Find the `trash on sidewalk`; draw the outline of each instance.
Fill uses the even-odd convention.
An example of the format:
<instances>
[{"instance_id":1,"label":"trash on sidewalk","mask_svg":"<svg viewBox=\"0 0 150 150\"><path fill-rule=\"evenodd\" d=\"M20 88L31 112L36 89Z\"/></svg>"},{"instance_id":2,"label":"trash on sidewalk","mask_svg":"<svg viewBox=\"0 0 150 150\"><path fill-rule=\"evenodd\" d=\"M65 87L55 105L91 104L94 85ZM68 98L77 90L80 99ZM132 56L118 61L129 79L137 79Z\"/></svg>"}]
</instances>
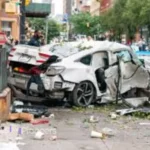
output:
<instances>
[{"instance_id":1,"label":"trash on sidewalk","mask_svg":"<svg viewBox=\"0 0 150 150\"><path fill-rule=\"evenodd\" d=\"M99 118L94 116L90 116L89 122L92 123L98 123L99 122Z\"/></svg>"},{"instance_id":2,"label":"trash on sidewalk","mask_svg":"<svg viewBox=\"0 0 150 150\"><path fill-rule=\"evenodd\" d=\"M95 131L91 131L91 138L97 138L104 139L104 134L100 132Z\"/></svg>"},{"instance_id":3,"label":"trash on sidewalk","mask_svg":"<svg viewBox=\"0 0 150 150\"><path fill-rule=\"evenodd\" d=\"M12 107L12 113L21 113L21 112L33 114L35 118L36 117L41 117L43 115L48 117L50 114L49 110L48 112L48 107L44 106L29 105L15 105L15 102L14 105Z\"/></svg>"},{"instance_id":4,"label":"trash on sidewalk","mask_svg":"<svg viewBox=\"0 0 150 150\"><path fill-rule=\"evenodd\" d=\"M34 117L32 114L26 113L11 113L10 115L9 113L8 121L22 120L30 122L31 121L35 118Z\"/></svg>"},{"instance_id":5,"label":"trash on sidewalk","mask_svg":"<svg viewBox=\"0 0 150 150\"><path fill-rule=\"evenodd\" d=\"M150 98L146 97L142 97L136 98L138 97L134 98L130 98L124 99L124 102L130 106L134 108L137 108L143 106L147 101L148 103L148 99Z\"/></svg>"},{"instance_id":6,"label":"trash on sidewalk","mask_svg":"<svg viewBox=\"0 0 150 150\"><path fill-rule=\"evenodd\" d=\"M107 136L114 136L114 134L115 134L113 130L109 128L103 128L102 131L103 134Z\"/></svg>"},{"instance_id":7,"label":"trash on sidewalk","mask_svg":"<svg viewBox=\"0 0 150 150\"><path fill-rule=\"evenodd\" d=\"M145 122L147 123L139 123L139 125L146 126L150 126L150 122Z\"/></svg>"},{"instance_id":8,"label":"trash on sidewalk","mask_svg":"<svg viewBox=\"0 0 150 150\"><path fill-rule=\"evenodd\" d=\"M114 113L110 113L110 115L111 119L115 119L113 120L117 119L118 115L117 114L113 112Z\"/></svg>"},{"instance_id":9,"label":"trash on sidewalk","mask_svg":"<svg viewBox=\"0 0 150 150\"><path fill-rule=\"evenodd\" d=\"M33 119L35 120L31 120L31 124L34 125L47 124L49 123L49 120L47 119Z\"/></svg>"},{"instance_id":10,"label":"trash on sidewalk","mask_svg":"<svg viewBox=\"0 0 150 150\"><path fill-rule=\"evenodd\" d=\"M35 134L34 139L39 140L43 140L44 138L44 133L40 131L37 131Z\"/></svg>"}]
</instances>

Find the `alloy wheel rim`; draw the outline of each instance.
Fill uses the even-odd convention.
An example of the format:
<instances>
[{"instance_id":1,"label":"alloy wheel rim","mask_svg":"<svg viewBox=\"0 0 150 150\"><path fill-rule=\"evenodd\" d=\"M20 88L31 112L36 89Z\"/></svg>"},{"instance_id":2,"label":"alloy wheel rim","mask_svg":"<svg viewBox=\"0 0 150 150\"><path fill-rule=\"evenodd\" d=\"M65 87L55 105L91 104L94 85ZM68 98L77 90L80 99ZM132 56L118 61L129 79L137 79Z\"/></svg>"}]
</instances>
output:
<instances>
[{"instance_id":1,"label":"alloy wheel rim","mask_svg":"<svg viewBox=\"0 0 150 150\"><path fill-rule=\"evenodd\" d=\"M93 98L94 90L93 86L91 86L93 85L86 82L84 83L82 83L79 87L77 91L77 100L80 105L80 106L84 106L84 107L89 105L91 102Z\"/></svg>"}]
</instances>

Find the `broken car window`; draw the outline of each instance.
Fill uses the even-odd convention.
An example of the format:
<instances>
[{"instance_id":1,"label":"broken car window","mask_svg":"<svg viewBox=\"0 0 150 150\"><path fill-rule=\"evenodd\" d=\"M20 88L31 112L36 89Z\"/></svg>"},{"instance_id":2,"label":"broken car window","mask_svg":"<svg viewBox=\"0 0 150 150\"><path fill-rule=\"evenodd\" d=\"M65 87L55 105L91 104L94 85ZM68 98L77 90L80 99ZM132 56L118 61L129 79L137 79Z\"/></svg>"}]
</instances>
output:
<instances>
[{"instance_id":1,"label":"broken car window","mask_svg":"<svg viewBox=\"0 0 150 150\"><path fill-rule=\"evenodd\" d=\"M122 50L124 51L119 51L121 52L117 53L117 55L120 59L126 63L126 62L130 62L130 61L136 64L141 65L142 65L142 62L136 57L137 56L133 54L135 53L131 53L127 50Z\"/></svg>"},{"instance_id":2,"label":"broken car window","mask_svg":"<svg viewBox=\"0 0 150 150\"><path fill-rule=\"evenodd\" d=\"M122 51L118 53L117 52L118 57L125 62L127 62L131 61L131 56L128 51Z\"/></svg>"},{"instance_id":3,"label":"broken car window","mask_svg":"<svg viewBox=\"0 0 150 150\"><path fill-rule=\"evenodd\" d=\"M91 63L92 56L91 55L87 55L89 56L86 56L80 59L80 62L86 65L90 65Z\"/></svg>"}]
</instances>

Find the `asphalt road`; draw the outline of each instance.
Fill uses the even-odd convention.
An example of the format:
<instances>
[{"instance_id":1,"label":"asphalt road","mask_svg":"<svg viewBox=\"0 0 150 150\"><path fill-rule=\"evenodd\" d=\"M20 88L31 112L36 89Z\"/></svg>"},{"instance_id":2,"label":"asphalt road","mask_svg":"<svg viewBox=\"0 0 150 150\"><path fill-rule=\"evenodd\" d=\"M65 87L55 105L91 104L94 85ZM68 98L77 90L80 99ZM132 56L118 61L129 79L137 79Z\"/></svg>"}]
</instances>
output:
<instances>
[{"instance_id":1,"label":"asphalt road","mask_svg":"<svg viewBox=\"0 0 150 150\"><path fill-rule=\"evenodd\" d=\"M17 124L19 123L8 123L4 124L5 129L0 131L0 141L7 142L11 142L9 141L15 142L16 135L18 131L18 127L22 129L21 137L24 138L18 142L20 142L18 146L20 150L142 150L140 149L149 150L150 148L150 126L142 126L138 123L145 122L150 122L150 121L146 120L138 119L130 116L126 117L120 117L113 121L109 116L110 111L108 109L107 111L102 108L102 110L94 111L96 110L85 110L80 112L79 111L74 111L71 109L67 109L51 108L50 111L55 114L55 119L50 119L50 124L40 125L32 125L29 123ZM112 129L114 132L114 136L109 137L105 137L105 139L94 139L90 137L91 130L95 130L100 131L106 127ZM44 132L45 136L43 140L37 140L33 139L36 130L41 130ZM50 130L53 127L57 127L58 139L55 141L51 141ZM94 124L92 123L87 123L86 121L92 115L99 117L99 122ZM9 131L11 125L12 127L12 132Z\"/></svg>"}]
</instances>

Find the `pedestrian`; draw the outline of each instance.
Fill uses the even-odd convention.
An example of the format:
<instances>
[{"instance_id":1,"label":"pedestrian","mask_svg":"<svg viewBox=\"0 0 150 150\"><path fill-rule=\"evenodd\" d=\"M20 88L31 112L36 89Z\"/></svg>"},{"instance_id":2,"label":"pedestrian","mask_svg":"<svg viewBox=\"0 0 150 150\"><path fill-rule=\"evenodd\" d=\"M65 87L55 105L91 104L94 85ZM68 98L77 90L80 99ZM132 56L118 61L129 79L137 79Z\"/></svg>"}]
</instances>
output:
<instances>
[{"instance_id":1,"label":"pedestrian","mask_svg":"<svg viewBox=\"0 0 150 150\"><path fill-rule=\"evenodd\" d=\"M144 42L142 38L140 38L140 40L138 42L139 51L142 51L143 50L143 46Z\"/></svg>"},{"instance_id":2,"label":"pedestrian","mask_svg":"<svg viewBox=\"0 0 150 150\"><path fill-rule=\"evenodd\" d=\"M37 29L34 33L33 37L32 37L28 43L28 45L33 46L37 46L38 48L41 44L40 41L40 33Z\"/></svg>"}]
</instances>

